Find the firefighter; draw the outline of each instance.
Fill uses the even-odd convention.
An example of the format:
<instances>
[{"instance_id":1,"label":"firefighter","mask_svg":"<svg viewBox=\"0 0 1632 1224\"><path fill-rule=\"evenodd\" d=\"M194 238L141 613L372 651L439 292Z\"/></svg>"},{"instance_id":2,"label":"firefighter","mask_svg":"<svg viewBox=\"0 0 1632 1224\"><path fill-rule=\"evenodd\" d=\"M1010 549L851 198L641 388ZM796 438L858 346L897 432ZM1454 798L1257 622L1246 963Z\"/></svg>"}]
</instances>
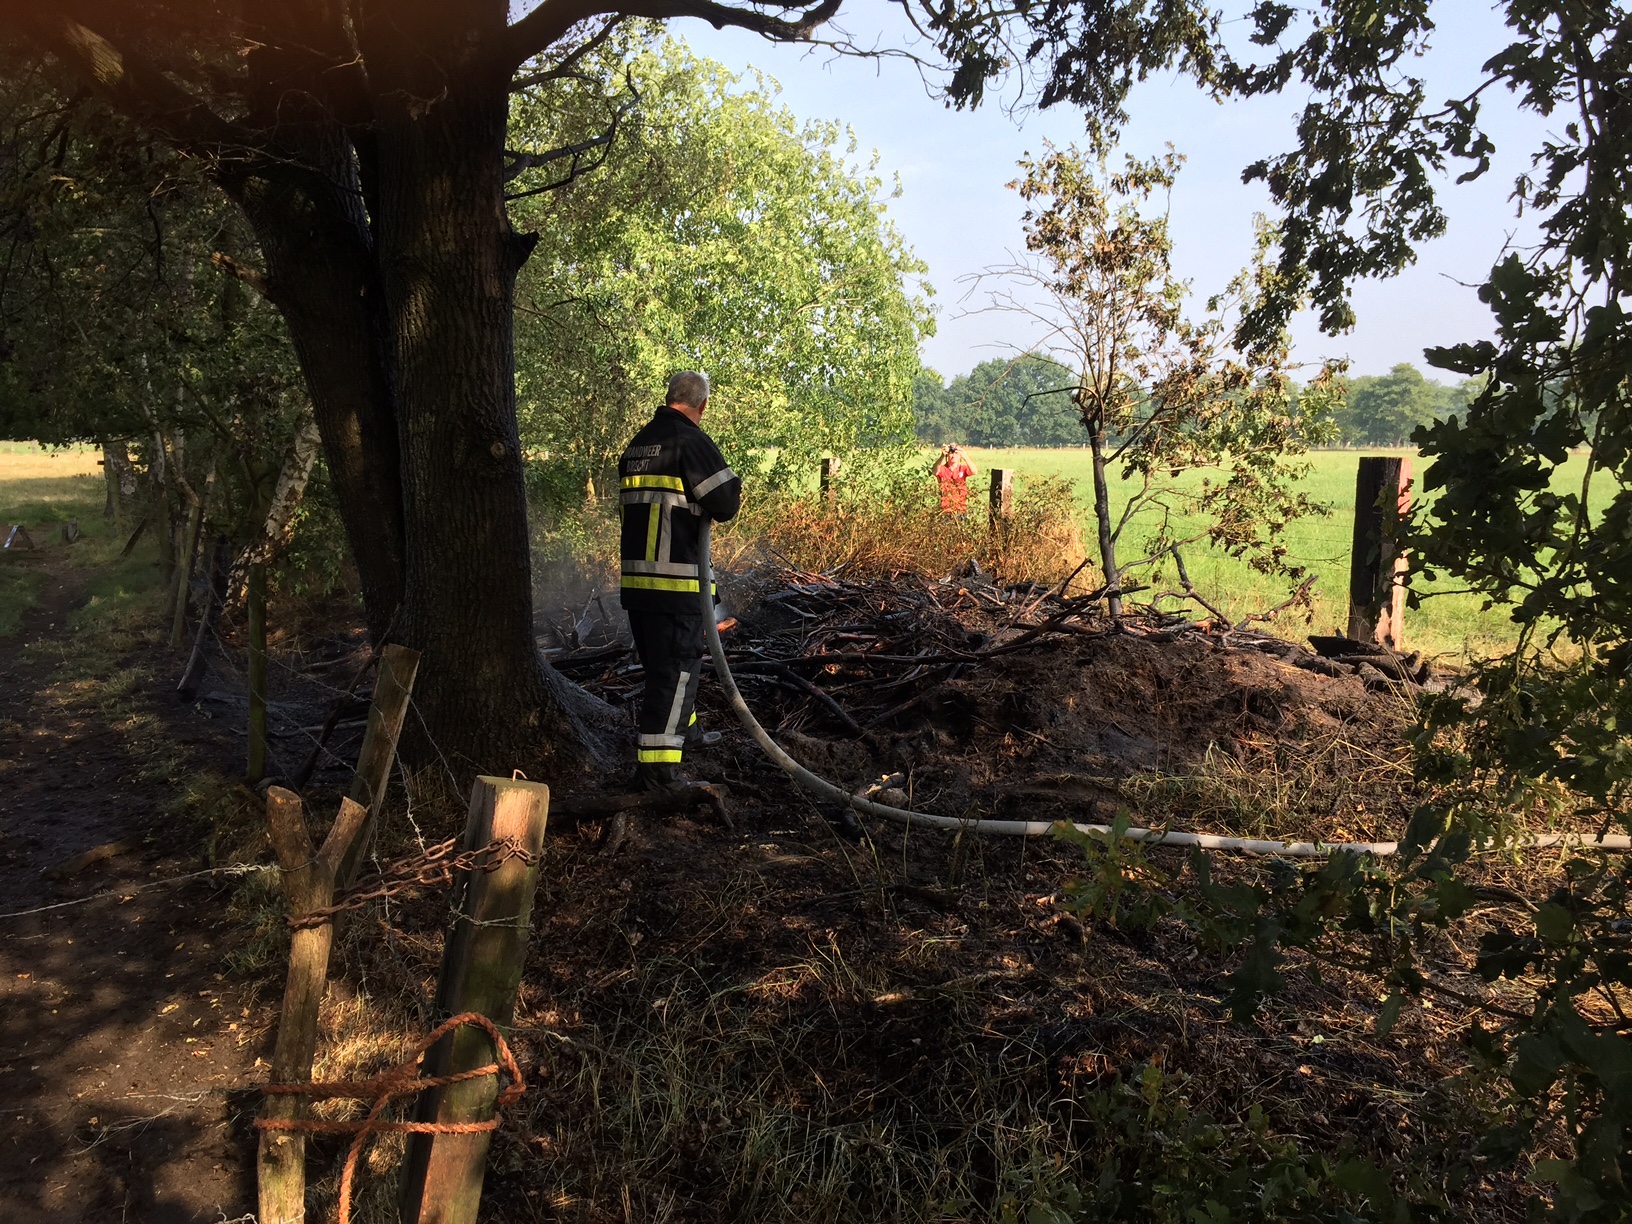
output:
<instances>
[{"instance_id":1,"label":"firefighter","mask_svg":"<svg viewBox=\"0 0 1632 1224\"><path fill-rule=\"evenodd\" d=\"M701 733L693 713L705 642L703 617L699 604L699 536L701 515L720 522L732 519L741 507L741 482L700 425L711 391L705 374L683 371L670 379L665 403L631 441L619 463L621 491L621 597L645 674L645 689L638 722L637 777L647 789L666 790L686 785L679 768L686 748L717 741L720 733Z\"/></svg>"},{"instance_id":2,"label":"firefighter","mask_svg":"<svg viewBox=\"0 0 1632 1224\"><path fill-rule=\"evenodd\" d=\"M957 444L947 444L943 449L939 463L933 471L941 489L941 508L944 513L960 515L967 510L968 480L978 473Z\"/></svg>"}]
</instances>

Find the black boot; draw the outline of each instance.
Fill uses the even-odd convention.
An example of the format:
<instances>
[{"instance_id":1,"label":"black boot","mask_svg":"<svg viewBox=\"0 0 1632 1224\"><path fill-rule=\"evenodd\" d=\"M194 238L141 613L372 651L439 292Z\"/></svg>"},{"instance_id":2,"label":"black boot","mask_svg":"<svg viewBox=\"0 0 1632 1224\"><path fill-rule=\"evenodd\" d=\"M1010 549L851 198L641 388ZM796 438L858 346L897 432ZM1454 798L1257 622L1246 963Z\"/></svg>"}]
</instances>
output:
<instances>
[{"instance_id":1,"label":"black boot","mask_svg":"<svg viewBox=\"0 0 1632 1224\"><path fill-rule=\"evenodd\" d=\"M699 723L693 722L689 728L686 736L685 747L688 751L702 748L711 747L721 742L724 736L722 732L704 730Z\"/></svg>"},{"instance_id":2,"label":"black boot","mask_svg":"<svg viewBox=\"0 0 1632 1224\"><path fill-rule=\"evenodd\" d=\"M685 789L691 784L681 773L678 765L670 763L639 763L637 767L636 778L643 789L654 792L671 792Z\"/></svg>"}]
</instances>

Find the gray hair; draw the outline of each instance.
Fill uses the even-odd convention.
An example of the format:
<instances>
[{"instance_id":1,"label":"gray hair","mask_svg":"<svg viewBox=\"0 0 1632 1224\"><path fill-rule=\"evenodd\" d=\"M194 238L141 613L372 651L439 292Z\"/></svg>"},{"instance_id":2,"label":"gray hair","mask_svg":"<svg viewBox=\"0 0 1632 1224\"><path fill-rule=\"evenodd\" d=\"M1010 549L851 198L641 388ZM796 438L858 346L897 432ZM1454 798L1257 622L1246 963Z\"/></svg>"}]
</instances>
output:
<instances>
[{"instance_id":1,"label":"gray hair","mask_svg":"<svg viewBox=\"0 0 1632 1224\"><path fill-rule=\"evenodd\" d=\"M671 404L679 403L695 408L701 407L709 398L710 386L708 377L700 372L686 371L672 375L668 384L666 403Z\"/></svg>"}]
</instances>

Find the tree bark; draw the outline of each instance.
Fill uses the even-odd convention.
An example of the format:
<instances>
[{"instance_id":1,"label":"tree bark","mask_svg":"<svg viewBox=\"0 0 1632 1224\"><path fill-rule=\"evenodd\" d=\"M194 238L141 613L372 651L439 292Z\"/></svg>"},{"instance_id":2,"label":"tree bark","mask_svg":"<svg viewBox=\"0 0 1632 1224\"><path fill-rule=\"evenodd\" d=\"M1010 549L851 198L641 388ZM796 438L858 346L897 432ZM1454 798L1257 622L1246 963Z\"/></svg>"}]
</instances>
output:
<instances>
[{"instance_id":1,"label":"tree bark","mask_svg":"<svg viewBox=\"0 0 1632 1224\"><path fill-rule=\"evenodd\" d=\"M124 525L127 515L127 502L136 492L137 484L127 445L123 440L103 442L104 468L107 491L107 497L104 515L115 523L116 528Z\"/></svg>"},{"instance_id":2,"label":"tree bark","mask_svg":"<svg viewBox=\"0 0 1632 1224\"><path fill-rule=\"evenodd\" d=\"M188 664L177 687L178 700L189 704L195 699L207 668L205 653L208 638L218 632L219 620L225 603L227 574L232 555L229 538L223 533L218 536L208 573L209 593L196 629Z\"/></svg>"},{"instance_id":3,"label":"tree bark","mask_svg":"<svg viewBox=\"0 0 1632 1224\"><path fill-rule=\"evenodd\" d=\"M284 456L276 483L256 534L234 562L227 583L227 602L236 607L246 596L249 565L255 561L272 562L287 548L292 538L294 516L304 496L321 444L321 435L313 413L307 410L298 420L294 435Z\"/></svg>"},{"instance_id":4,"label":"tree bark","mask_svg":"<svg viewBox=\"0 0 1632 1224\"><path fill-rule=\"evenodd\" d=\"M388 335L370 235L349 150L342 145L324 152L333 181L283 166L261 166L225 177L223 185L251 222L267 265L266 293L288 325L312 403L341 516L358 570L370 633L378 640L402 598L406 552L398 432L388 358Z\"/></svg>"},{"instance_id":5,"label":"tree bark","mask_svg":"<svg viewBox=\"0 0 1632 1224\"><path fill-rule=\"evenodd\" d=\"M172 509L172 469L177 463L170 453L169 444L163 431L155 424L153 436L154 448L149 470L154 522L163 533L160 549L161 581L168 591L165 612L166 620L173 611L168 597L173 595L173 584L176 560L175 515Z\"/></svg>"},{"instance_id":6,"label":"tree bark","mask_svg":"<svg viewBox=\"0 0 1632 1224\"><path fill-rule=\"evenodd\" d=\"M1116 556L1115 533L1112 524L1105 450L1105 432L1102 420L1089 428L1098 540L1107 590L1107 605L1109 614L1113 619L1122 615L1120 577Z\"/></svg>"},{"instance_id":7,"label":"tree bark","mask_svg":"<svg viewBox=\"0 0 1632 1224\"><path fill-rule=\"evenodd\" d=\"M432 63L415 49L388 45L370 57L371 79L381 104L376 129L379 172L379 256L397 380L407 557L399 639L423 653L415 696L424 721L410 731L429 735L442 755L482 769L507 769L539 755L539 744L571 742L535 646L525 492L515 409L512 348L514 278L532 243L511 230L504 204L501 158L508 113L507 77L481 78L482 64Z\"/></svg>"},{"instance_id":8,"label":"tree bark","mask_svg":"<svg viewBox=\"0 0 1632 1224\"><path fill-rule=\"evenodd\" d=\"M309 391L376 641L397 616L396 638L424 655L405 753L497 768L576 763L597 746L595 703L543 665L534 645L528 535L513 387L513 282L533 240L513 233L505 209L503 170L510 82L515 66L564 35L587 11L546 4L512 30L505 0L407 0L353 6L293 0L251 8L228 20L243 66L232 74L231 105L218 112L144 56L140 29L111 6L96 28L47 11L29 27L114 106L212 162L217 179L254 229L267 272L255 278L286 321ZM815 19L782 24L744 10L744 18L795 38Z\"/></svg>"},{"instance_id":9,"label":"tree bark","mask_svg":"<svg viewBox=\"0 0 1632 1224\"><path fill-rule=\"evenodd\" d=\"M190 584L195 562L200 534L208 511L217 476L218 459L213 454L201 494L191 494L192 503L186 516L182 542L179 550L176 580L172 598L172 624L168 645L171 650L179 650L184 642L186 614L190 600Z\"/></svg>"},{"instance_id":10,"label":"tree bark","mask_svg":"<svg viewBox=\"0 0 1632 1224\"><path fill-rule=\"evenodd\" d=\"M251 785L258 784L265 776L267 757L267 671L266 596L265 562L253 562L250 567L248 582L247 615L248 660L247 673L248 704L246 776Z\"/></svg>"}]
</instances>

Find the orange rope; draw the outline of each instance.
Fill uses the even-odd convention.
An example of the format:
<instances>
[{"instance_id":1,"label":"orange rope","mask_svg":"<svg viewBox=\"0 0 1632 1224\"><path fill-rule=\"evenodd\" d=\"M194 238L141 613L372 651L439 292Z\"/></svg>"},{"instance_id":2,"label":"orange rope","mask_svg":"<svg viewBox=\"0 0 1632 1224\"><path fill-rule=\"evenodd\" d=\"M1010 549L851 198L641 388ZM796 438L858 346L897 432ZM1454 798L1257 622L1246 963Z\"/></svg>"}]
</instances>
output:
<instances>
[{"instance_id":1,"label":"orange rope","mask_svg":"<svg viewBox=\"0 0 1632 1224\"><path fill-rule=\"evenodd\" d=\"M409 1058L390 1070L368 1080L295 1083L269 1083L261 1088L266 1095L296 1095L319 1099L360 1099L374 1102L362 1120L330 1121L311 1119L256 1119L257 1129L311 1133L349 1133L355 1135L347 1154L339 1190L339 1224L349 1224L352 1187L357 1161L370 1135L385 1133L470 1134L494 1131L500 1124L499 1110L517 1101L525 1090L521 1072L502 1034L490 1019L472 1011L452 1017L428 1034ZM392 1100L429 1089L503 1073L511 1081L497 1096L493 1118L483 1123L401 1122L380 1119L379 1115ZM482 1028L495 1043L497 1061L478 1068L436 1077L420 1077L418 1063L425 1053L446 1034L466 1024Z\"/></svg>"}]
</instances>

